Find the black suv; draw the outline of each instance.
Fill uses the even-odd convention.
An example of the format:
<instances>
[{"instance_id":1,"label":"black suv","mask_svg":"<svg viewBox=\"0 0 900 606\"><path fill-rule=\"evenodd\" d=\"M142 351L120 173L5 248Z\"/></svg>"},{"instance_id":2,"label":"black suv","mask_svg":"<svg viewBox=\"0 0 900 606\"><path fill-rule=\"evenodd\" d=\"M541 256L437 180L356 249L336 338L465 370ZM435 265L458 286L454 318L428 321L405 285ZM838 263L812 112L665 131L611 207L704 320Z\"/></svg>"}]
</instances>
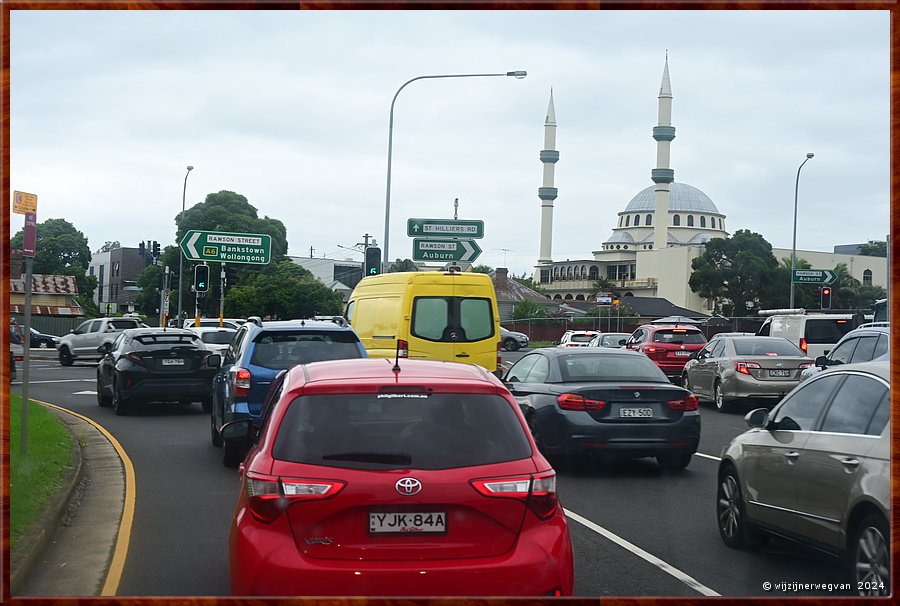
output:
<instances>
[{"instance_id":1,"label":"black suv","mask_svg":"<svg viewBox=\"0 0 900 606\"><path fill-rule=\"evenodd\" d=\"M239 328L223 358L222 366L213 381L213 399L210 420L211 443L215 446L223 446L220 430L225 423L244 418L259 420L264 397L279 372L298 364L320 361L368 357L357 334L343 318L338 316L330 320L317 320L263 321L257 317L251 317ZM238 453L226 443L223 449L223 463L231 468L240 462Z\"/></svg>"}]
</instances>

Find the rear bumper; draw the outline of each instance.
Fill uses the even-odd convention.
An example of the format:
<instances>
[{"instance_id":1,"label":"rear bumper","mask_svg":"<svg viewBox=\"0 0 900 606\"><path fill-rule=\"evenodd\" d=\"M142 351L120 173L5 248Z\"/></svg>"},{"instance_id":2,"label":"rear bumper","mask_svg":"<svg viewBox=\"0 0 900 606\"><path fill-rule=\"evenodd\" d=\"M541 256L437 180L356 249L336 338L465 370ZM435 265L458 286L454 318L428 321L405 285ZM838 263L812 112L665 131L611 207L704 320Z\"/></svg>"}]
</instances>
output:
<instances>
[{"instance_id":1,"label":"rear bumper","mask_svg":"<svg viewBox=\"0 0 900 606\"><path fill-rule=\"evenodd\" d=\"M186 400L197 401L207 398L211 398L212 386L212 377L206 378L150 378L138 379L132 378L131 384L129 385L127 376L121 378L119 383L122 396L127 399L146 400L175 401Z\"/></svg>"},{"instance_id":2,"label":"rear bumper","mask_svg":"<svg viewBox=\"0 0 900 606\"><path fill-rule=\"evenodd\" d=\"M256 524L248 512L239 510L236 519L243 519L241 527L232 523L230 545L230 586L232 595L305 596L544 596L559 590L563 596L571 595L574 588L574 565L572 547L567 525L561 511L554 520L524 531L513 549L502 556L446 560L373 561L315 559L299 554L284 518L269 525Z\"/></svg>"},{"instance_id":3,"label":"rear bumper","mask_svg":"<svg viewBox=\"0 0 900 606\"><path fill-rule=\"evenodd\" d=\"M793 389L799 384L799 379L770 381L761 381L739 373L734 373L730 379L724 383L724 395L729 398L770 400L776 402Z\"/></svg>"}]
</instances>

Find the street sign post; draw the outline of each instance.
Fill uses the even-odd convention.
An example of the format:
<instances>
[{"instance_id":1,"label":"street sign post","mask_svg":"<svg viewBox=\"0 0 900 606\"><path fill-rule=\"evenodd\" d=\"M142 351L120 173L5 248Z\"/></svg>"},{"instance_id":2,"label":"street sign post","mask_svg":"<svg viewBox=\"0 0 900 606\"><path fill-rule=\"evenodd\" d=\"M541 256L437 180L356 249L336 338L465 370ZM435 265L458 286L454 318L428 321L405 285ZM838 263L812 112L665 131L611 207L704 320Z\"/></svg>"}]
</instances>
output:
<instances>
[{"instance_id":1,"label":"street sign post","mask_svg":"<svg viewBox=\"0 0 900 606\"><path fill-rule=\"evenodd\" d=\"M475 241L467 239L432 239L414 238L413 243L413 261L447 261L472 262L481 254L482 250Z\"/></svg>"},{"instance_id":2,"label":"street sign post","mask_svg":"<svg viewBox=\"0 0 900 606\"><path fill-rule=\"evenodd\" d=\"M831 284L836 280L836 275L832 270L824 269L795 269L793 272L793 283L800 283Z\"/></svg>"},{"instance_id":3,"label":"street sign post","mask_svg":"<svg viewBox=\"0 0 900 606\"><path fill-rule=\"evenodd\" d=\"M36 213L37 205L37 195L18 191L14 191L14 195L13 212L17 214Z\"/></svg>"},{"instance_id":4,"label":"street sign post","mask_svg":"<svg viewBox=\"0 0 900 606\"><path fill-rule=\"evenodd\" d=\"M434 238L459 237L473 239L479 239L484 237L484 222L480 220L431 219L410 218L407 223L407 235L411 237Z\"/></svg>"},{"instance_id":5,"label":"street sign post","mask_svg":"<svg viewBox=\"0 0 900 606\"><path fill-rule=\"evenodd\" d=\"M271 236L264 234L252 234L221 232L211 232L199 230L189 230L179 244L187 259L197 261L267 265L271 259Z\"/></svg>"}]
</instances>

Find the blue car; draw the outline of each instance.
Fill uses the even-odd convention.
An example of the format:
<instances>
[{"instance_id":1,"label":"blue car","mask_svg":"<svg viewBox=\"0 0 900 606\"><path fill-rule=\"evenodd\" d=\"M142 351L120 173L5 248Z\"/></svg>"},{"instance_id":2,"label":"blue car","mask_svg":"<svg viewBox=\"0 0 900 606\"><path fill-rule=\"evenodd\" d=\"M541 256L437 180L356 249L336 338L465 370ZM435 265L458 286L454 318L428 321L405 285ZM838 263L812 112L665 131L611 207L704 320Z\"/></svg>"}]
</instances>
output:
<instances>
[{"instance_id":1,"label":"blue car","mask_svg":"<svg viewBox=\"0 0 900 606\"><path fill-rule=\"evenodd\" d=\"M368 357L357 334L344 319L338 316L330 320L263 321L257 317L251 317L238 330L223 357L222 366L213 380L212 407L210 417L210 433L213 446L223 446L223 465L235 468L240 462L240 454L223 442L220 431L223 425L232 421L248 418L258 421L266 394L280 372L297 364L328 360L362 358Z\"/></svg>"}]
</instances>

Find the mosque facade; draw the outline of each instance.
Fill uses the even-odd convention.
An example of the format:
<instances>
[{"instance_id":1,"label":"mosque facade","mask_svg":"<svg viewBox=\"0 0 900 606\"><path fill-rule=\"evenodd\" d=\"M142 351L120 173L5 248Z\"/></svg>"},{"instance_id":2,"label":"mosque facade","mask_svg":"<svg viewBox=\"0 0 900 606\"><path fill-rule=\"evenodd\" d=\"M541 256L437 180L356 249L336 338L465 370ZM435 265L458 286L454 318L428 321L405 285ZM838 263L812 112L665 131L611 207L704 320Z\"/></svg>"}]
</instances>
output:
<instances>
[{"instance_id":1,"label":"mosque facade","mask_svg":"<svg viewBox=\"0 0 900 606\"><path fill-rule=\"evenodd\" d=\"M715 237L727 238L726 218L710 197L697 187L676 181L670 163L670 148L676 134L671 121L673 97L666 58L659 95L658 123L653 129L653 137L657 143L657 167L651 170L652 184L637 193L619 213L611 235L590 258L560 261L552 259L552 219L558 190L555 186L555 165L561 156L555 148L557 124L552 90L545 121L544 148L539 154L544 167L542 184L538 191L541 207L540 253L533 277L553 300L588 301L595 281L601 277L610 279L622 296L662 297L676 305L702 313L709 313L713 308L713 301L704 299L692 291L688 284L693 259L704 254L706 242ZM797 258L807 259L815 268L832 268L839 263L847 263L850 274L865 284L887 286L887 264L885 258L797 250ZM791 258L791 249L772 249L776 259Z\"/></svg>"}]
</instances>

